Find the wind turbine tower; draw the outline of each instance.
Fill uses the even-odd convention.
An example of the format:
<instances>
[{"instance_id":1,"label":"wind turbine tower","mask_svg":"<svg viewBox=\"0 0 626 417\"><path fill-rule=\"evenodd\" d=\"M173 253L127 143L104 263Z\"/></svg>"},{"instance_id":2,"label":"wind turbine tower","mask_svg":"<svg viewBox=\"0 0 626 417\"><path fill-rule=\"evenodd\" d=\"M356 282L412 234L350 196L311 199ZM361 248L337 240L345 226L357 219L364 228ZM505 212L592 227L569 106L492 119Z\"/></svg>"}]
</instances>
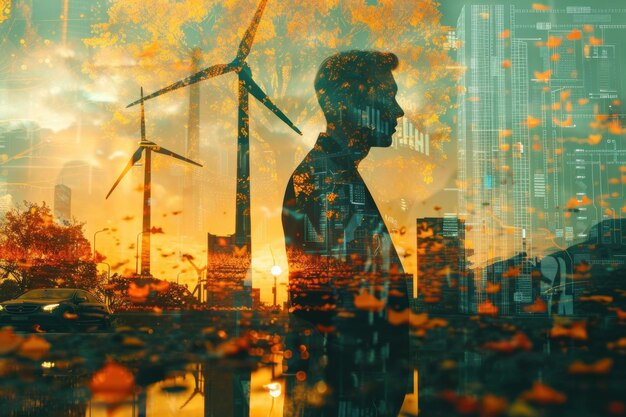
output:
<instances>
[{"instance_id":1,"label":"wind turbine tower","mask_svg":"<svg viewBox=\"0 0 626 417\"><path fill-rule=\"evenodd\" d=\"M153 142L146 139L143 89L142 87L140 103L141 103L141 140L137 149L105 198L107 199L122 179L140 158L145 151L144 172L143 203L142 236L141 261L141 276L151 276L150 267L151 251L150 253L151 233L151 163L152 152L154 152L173 157L182 161L202 167L202 165L190 159L184 157L164 148Z\"/></svg>"}]
</instances>

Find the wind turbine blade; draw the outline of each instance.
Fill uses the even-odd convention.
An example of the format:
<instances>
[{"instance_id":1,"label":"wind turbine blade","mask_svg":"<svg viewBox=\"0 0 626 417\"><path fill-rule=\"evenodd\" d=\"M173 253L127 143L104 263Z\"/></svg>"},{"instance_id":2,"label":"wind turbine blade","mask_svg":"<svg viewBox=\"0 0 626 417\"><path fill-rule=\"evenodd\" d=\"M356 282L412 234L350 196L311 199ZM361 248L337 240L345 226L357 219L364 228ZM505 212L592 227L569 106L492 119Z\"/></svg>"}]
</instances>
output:
<instances>
[{"instance_id":1,"label":"wind turbine blade","mask_svg":"<svg viewBox=\"0 0 626 417\"><path fill-rule=\"evenodd\" d=\"M200 391L194 391L191 395L180 408L181 411Z\"/></svg>"},{"instance_id":2,"label":"wind turbine blade","mask_svg":"<svg viewBox=\"0 0 626 417\"><path fill-rule=\"evenodd\" d=\"M302 133L291 121L272 101L269 97L258 85L251 77L245 76L245 85L248 90L251 94L271 111L276 115L285 123L297 133L302 136Z\"/></svg>"},{"instance_id":3,"label":"wind turbine blade","mask_svg":"<svg viewBox=\"0 0 626 417\"><path fill-rule=\"evenodd\" d=\"M140 98L141 106L141 140L143 143L146 139L145 134L145 119L144 104L143 87L141 87L141 100Z\"/></svg>"},{"instance_id":4,"label":"wind turbine blade","mask_svg":"<svg viewBox=\"0 0 626 417\"><path fill-rule=\"evenodd\" d=\"M153 151L161 154L170 156L183 161L186 162L193 164L197 166L202 167L202 165L190 159L184 157L169 150L159 146L152 148Z\"/></svg>"},{"instance_id":5,"label":"wind turbine blade","mask_svg":"<svg viewBox=\"0 0 626 417\"><path fill-rule=\"evenodd\" d=\"M250 52L256 33L261 18L265 7L268 0L261 0L253 18L251 23L245 33L241 41L238 49L236 61L243 62L247 57Z\"/></svg>"},{"instance_id":6,"label":"wind turbine blade","mask_svg":"<svg viewBox=\"0 0 626 417\"><path fill-rule=\"evenodd\" d=\"M236 69L229 64L219 64L204 69L188 77L169 86L148 95L143 98L144 101L154 98L169 92L195 83L227 73ZM128 105L127 108L142 102L142 98Z\"/></svg>"},{"instance_id":7,"label":"wind turbine blade","mask_svg":"<svg viewBox=\"0 0 626 417\"><path fill-rule=\"evenodd\" d=\"M136 162L140 160L142 153L144 149L143 147L139 147L132 156L130 160L119 177L110 190L105 199L109 199L108 198L119 183L122 179L133 166Z\"/></svg>"}]
</instances>

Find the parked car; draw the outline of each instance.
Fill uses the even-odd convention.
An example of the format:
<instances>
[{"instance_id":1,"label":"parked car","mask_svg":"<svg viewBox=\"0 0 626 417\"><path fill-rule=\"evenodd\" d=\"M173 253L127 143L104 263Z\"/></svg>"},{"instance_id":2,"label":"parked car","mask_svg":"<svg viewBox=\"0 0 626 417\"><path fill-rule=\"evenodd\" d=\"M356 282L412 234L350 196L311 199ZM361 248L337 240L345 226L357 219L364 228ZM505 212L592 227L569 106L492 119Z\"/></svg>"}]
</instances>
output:
<instances>
[{"instance_id":1,"label":"parked car","mask_svg":"<svg viewBox=\"0 0 626 417\"><path fill-rule=\"evenodd\" d=\"M112 311L107 304L102 302L96 297L85 290L72 288L54 288L50 289L33 289L12 300L0 302L0 326L7 325L22 328L26 327L47 330L71 330L96 327L100 329L108 329L111 325Z\"/></svg>"}]
</instances>

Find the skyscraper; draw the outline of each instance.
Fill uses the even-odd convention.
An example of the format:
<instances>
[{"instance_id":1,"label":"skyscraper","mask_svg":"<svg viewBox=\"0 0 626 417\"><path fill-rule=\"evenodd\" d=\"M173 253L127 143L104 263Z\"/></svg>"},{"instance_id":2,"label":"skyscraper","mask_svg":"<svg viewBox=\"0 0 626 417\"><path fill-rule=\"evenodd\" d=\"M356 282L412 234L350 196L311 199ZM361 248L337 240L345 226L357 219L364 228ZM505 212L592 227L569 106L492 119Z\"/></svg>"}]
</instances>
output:
<instances>
[{"instance_id":1,"label":"skyscraper","mask_svg":"<svg viewBox=\"0 0 626 417\"><path fill-rule=\"evenodd\" d=\"M417 218L417 264L418 304L420 308L430 312L441 313L456 313L467 309L460 304L467 298L461 295L467 291L464 277L466 276L465 259L465 228L464 221L457 218L456 214L447 214L442 218Z\"/></svg>"},{"instance_id":2,"label":"skyscraper","mask_svg":"<svg viewBox=\"0 0 626 417\"><path fill-rule=\"evenodd\" d=\"M620 110L622 85L618 74L623 61L620 40L625 27L617 22L626 18L626 10L571 6L548 10L493 4L489 5L471 4L464 7L459 17L456 36L459 41L457 55L458 63L466 69L459 81L458 116L459 211L468 226L468 238L476 255L473 261L476 284L475 305L486 299L483 291L490 279L484 265L520 254L525 259L512 287L515 312L522 312L524 305L532 301L531 267L535 256L588 239L588 231L601 220L618 216L622 204L620 168L626 163L626 150L622 141L624 113Z\"/></svg>"},{"instance_id":3,"label":"skyscraper","mask_svg":"<svg viewBox=\"0 0 626 417\"><path fill-rule=\"evenodd\" d=\"M70 222L71 218L71 190L69 187L62 184L57 184L54 188L54 217L57 222L61 224L65 224Z\"/></svg>"}]
</instances>

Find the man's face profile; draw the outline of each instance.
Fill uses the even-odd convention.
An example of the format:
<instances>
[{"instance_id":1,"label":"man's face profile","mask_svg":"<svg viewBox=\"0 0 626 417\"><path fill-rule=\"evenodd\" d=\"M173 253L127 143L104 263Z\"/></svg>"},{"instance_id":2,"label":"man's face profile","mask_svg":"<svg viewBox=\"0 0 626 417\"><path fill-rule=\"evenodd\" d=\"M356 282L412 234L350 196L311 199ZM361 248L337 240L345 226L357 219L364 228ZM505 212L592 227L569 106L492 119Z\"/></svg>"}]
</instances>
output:
<instances>
[{"instance_id":1,"label":"man's face profile","mask_svg":"<svg viewBox=\"0 0 626 417\"><path fill-rule=\"evenodd\" d=\"M374 85L370 86L370 96L367 101L371 104L375 120L371 121L364 127L367 134L368 141L368 145L372 147L389 147L392 143L392 136L395 132L398 123L397 119L403 116L404 112L396 101L397 85L390 71L376 78ZM378 112L380 112L380 120L378 120Z\"/></svg>"},{"instance_id":2,"label":"man's face profile","mask_svg":"<svg viewBox=\"0 0 626 417\"><path fill-rule=\"evenodd\" d=\"M405 115L396 100L397 86L392 74L399 62L394 54L372 51L350 51L336 54L328 58L321 66L316 78L315 85L318 98L330 128L348 141L348 147L356 149L368 149L372 147L389 147L392 143L392 136L397 126L397 119Z\"/></svg>"}]
</instances>

